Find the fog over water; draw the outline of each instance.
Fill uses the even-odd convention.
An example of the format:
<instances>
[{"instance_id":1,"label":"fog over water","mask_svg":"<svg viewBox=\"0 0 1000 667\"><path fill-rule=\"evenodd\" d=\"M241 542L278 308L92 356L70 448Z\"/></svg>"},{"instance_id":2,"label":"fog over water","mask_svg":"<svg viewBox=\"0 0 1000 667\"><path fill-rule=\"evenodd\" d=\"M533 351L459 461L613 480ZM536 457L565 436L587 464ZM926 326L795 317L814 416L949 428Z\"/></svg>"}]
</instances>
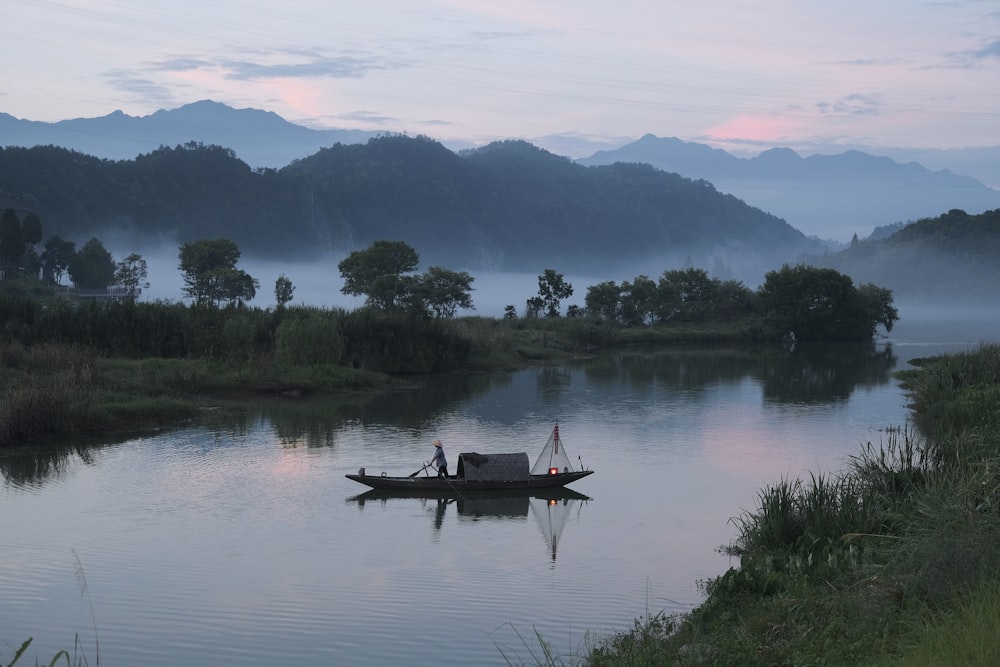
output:
<instances>
[{"instance_id":1,"label":"fog over water","mask_svg":"<svg viewBox=\"0 0 1000 667\"><path fill-rule=\"evenodd\" d=\"M340 293L343 282L337 265L346 255L334 256L322 260L295 263L285 260L263 260L243 255L237 265L259 281L257 296L249 305L264 308L275 307L274 288L276 279L283 274L290 279L294 287L294 297L290 305L353 309L362 305L365 299ZM558 267L539 267L538 273L500 273L478 272L462 268L445 267L454 270L466 270L474 277L472 295L475 311L457 311L458 316L478 315L489 317L502 317L506 304L514 305L519 315L523 314L527 298L538 296L538 276L547 268L554 268L559 271ZM147 262L149 288L142 291L142 301L183 301L183 280L179 269L178 248L167 247L150 251L112 248L108 247L116 262L133 252L139 252ZM574 287L574 295L562 303L562 310L573 304L583 307L587 287L606 280L633 280L637 274L632 275L593 277L564 274L564 278ZM418 272L426 271L428 267L421 263Z\"/></svg>"},{"instance_id":2,"label":"fog over water","mask_svg":"<svg viewBox=\"0 0 1000 667\"><path fill-rule=\"evenodd\" d=\"M365 299L340 293L343 282L337 266L345 254L316 261L265 260L244 255L237 266L256 278L260 285L257 296L249 305L265 309L275 307L274 288L276 279L284 273L294 285L294 297L290 305L353 309L360 307ZM936 341L948 340L957 320L972 324L979 339L1000 340L996 306L958 306L952 303L934 305L911 303L897 297L895 303L901 318L887 338L893 341L914 340L926 341L929 334ZM502 317L506 305L514 305L519 316L524 314L526 300L538 295L538 275L548 268L560 269L555 267L540 267L536 273L507 273L478 271L465 268L445 267L469 272L474 278L472 296L475 310L457 311L456 316ZM178 246L163 246L154 250L145 249L135 250L127 246L109 247L116 262L133 251L140 254L147 260L149 288L143 290L142 301L185 301L182 294L183 280L178 265ZM588 276L564 273L564 279L573 286L574 295L562 302L562 313L571 305L583 306L588 287L610 280L620 283L644 274L656 280L664 270L681 267L668 265L659 270L637 266L631 271ZM760 284L745 282L750 289L757 290ZM417 271L425 272L428 268L423 262Z\"/></svg>"}]
</instances>

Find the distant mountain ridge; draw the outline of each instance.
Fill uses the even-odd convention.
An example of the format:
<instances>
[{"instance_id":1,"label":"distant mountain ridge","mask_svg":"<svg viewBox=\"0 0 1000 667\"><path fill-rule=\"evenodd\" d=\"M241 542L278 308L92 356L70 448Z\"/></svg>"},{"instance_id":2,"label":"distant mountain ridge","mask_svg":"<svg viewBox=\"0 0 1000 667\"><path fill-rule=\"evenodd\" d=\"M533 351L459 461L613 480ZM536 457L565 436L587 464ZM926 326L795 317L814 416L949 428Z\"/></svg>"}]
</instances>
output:
<instances>
[{"instance_id":1,"label":"distant mountain ridge","mask_svg":"<svg viewBox=\"0 0 1000 667\"><path fill-rule=\"evenodd\" d=\"M854 150L838 154L802 157L788 148L774 148L752 158L741 158L707 145L648 135L614 150L604 150L577 161L585 165L604 165L619 161L643 163L696 180L707 180L722 192L731 193L751 205L779 216L807 234L846 243L854 233L863 238L877 227L934 216L955 208L975 213L1000 207L1000 190L990 189L978 180L946 170L931 171L914 162L904 163ZM315 130L291 123L272 112L234 107L204 99L172 110L163 110L138 118L117 111L99 118L81 118L50 123L22 120L0 112L0 146L55 145L104 159L129 160L163 146L172 147L194 141L229 148L252 168L280 168L336 144L361 144L384 133L356 130ZM909 151L942 162L951 154L958 162L988 164L1000 148L956 151ZM447 145L454 152L469 146L450 141ZM554 142L565 142L567 137L549 137Z\"/></svg>"},{"instance_id":2,"label":"distant mountain ridge","mask_svg":"<svg viewBox=\"0 0 1000 667\"><path fill-rule=\"evenodd\" d=\"M18 197L16 208L35 210L42 219L45 237L56 234L82 245L91 235L131 239L136 245L159 241L170 244L221 236L233 239L248 256L290 260L342 255L382 239L406 241L417 250L425 264L474 271L540 271L547 268L584 275L621 276L652 275L688 264L712 269L716 275L756 284L766 271L824 248L781 220L717 190L704 181L694 181L644 165L586 167L523 142L501 142L459 155L427 137L384 136L359 144L336 144L278 170L253 170L229 149L192 143L159 149L132 160L110 161L51 146L0 149L0 191Z\"/></svg>"},{"instance_id":3,"label":"distant mountain ridge","mask_svg":"<svg viewBox=\"0 0 1000 667\"><path fill-rule=\"evenodd\" d=\"M244 161L254 167L280 168L297 159L313 154L322 147L342 143L362 143L380 133L357 130L316 130L288 122L273 112L247 108L237 109L209 100L203 100L171 110L161 110L144 117L129 116L118 110L98 118L81 118L48 123L16 119L8 114L0 113L0 146L17 146L56 145L100 158L117 160L130 159L164 146L172 147L193 141L230 148Z\"/></svg>"},{"instance_id":4,"label":"distant mountain ridge","mask_svg":"<svg viewBox=\"0 0 1000 667\"><path fill-rule=\"evenodd\" d=\"M989 188L974 178L958 175L947 170L931 171L914 162L901 164L887 157L875 156L854 150L835 155L814 155L803 158L789 148L770 149L753 158L738 158L725 151L700 144L647 134L637 141L615 150L598 152L577 162L587 165L605 165L617 162L637 162L711 182L719 189L784 219L797 228L820 237L848 240L853 233L864 239L876 227L936 216L947 210L961 209L974 214L1000 207L1000 191Z\"/></svg>"}]
</instances>

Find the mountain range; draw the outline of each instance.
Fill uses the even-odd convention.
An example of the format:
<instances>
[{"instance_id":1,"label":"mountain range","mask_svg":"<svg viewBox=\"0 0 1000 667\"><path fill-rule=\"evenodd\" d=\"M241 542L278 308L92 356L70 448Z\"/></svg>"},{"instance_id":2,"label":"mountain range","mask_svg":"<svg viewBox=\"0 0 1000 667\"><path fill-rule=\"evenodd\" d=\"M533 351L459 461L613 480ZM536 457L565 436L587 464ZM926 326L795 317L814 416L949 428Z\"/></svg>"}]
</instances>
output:
<instances>
[{"instance_id":1,"label":"mountain range","mask_svg":"<svg viewBox=\"0 0 1000 667\"><path fill-rule=\"evenodd\" d=\"M875 156L854 150L832 155L814 155L803 157L788 148L770 149L753 158L740 158L706 145L648 135L616 150L600 151L578 162L588 165L604 165L619 162L637 162L711 182L717 188L784 219L797 228L820 238L837 239L869 236L876 227L933 217L954 208L974 213L1000 208L1000 190L989 188L976 179L946 170L932 171L915 162L901 164L885 156Z\"/></svg>"},{"instance_id":2,"label":"mountain range","mask_svg":"<svg viewBox=\"0 0 1000 667\"><path fill-rule=\"evenodd\" d=\"M914 161L902 163L885 156L853 150L835 154L802 156L788 148L774 148L748 159L702 144L648 135L613 150L603 150L577 160L582 165L605 165L617 162L642 163L695 180L706 180L723 193L732 194L755 207L776 215L807 235L846 244L854 235L865 238L877 227L935 216L956 208L973 214L1000 207L1000 190L988 187L982 180L947 169L931 170ZM205 99L173 110L161 110L144 117L133 117L117 111L102 117L65 120L53 123L24 120L0 112L0 146L56 145L108 160L132 159L163 146L173 147L193 141L228 148L252 168L280 168L336 144L361 144L382 133L354 130L312 129L289 122L271 112L253 109L237 109ZM939 164L950 158L960 165L977 165L988 181L1000 184L1000 146L973 152L909 151L909 155L935 160ZM456 153L470 148L469 144L443 143Z\"/></svg>"},{"instance_id":3,"label":"mountain range","mask_svg":"<svg viewBox=\"0 0 1000 667\"><path fill-rule=\"evenodd\" d=\"M270 113L203 102L137 119L118 112L99 118L39 124L0 114L0 207L39 213L46 237L57 234L80 245L93 235L129 252L219 236L233 239L248 256L286 263L311 259L329 262L381 239L404 240L417 250L424 264L477 272L538 272L545 268L618 281L687 266L705 268L713 276L758 285L766 271L800 261L829 266L913 297L994 299L995 266L1000 266L1000 193L971 177L856 151L803 157L788 149L773 149L746 159L705 145L649 135L620 147L575 160L514 139L474 148L448 147L432 138L303 128ZM834 244L817 231L852 225L856 239Z\"/></svg>"},{"instance_id":4,"label":"mountain range","mask_svg":"<svg viewBox=\"0 0 1000 667\"><path fill-rule=\"evenodd\" d=\"M715 269L716 275L758 281L765 271L825 247L780 219L716 190L706 181L695 181L645 165L621 164L589 168L521 141L500 142L458 154L426 137L383 136L361 144L336 144L279 169L252 170L229 149L192 142L174 148L164 147L130 160L105 160L54 146L0 148L0 206L35 211L43 221L45 237L55 233L80 245L91 235L139 246L226 236L253 256L290 261L341 256L379 240L402 240L414 247L427 264L477 271L540 271L545 268L590 275L652 275L687 264Z\"/></svg>"}]
</instances>

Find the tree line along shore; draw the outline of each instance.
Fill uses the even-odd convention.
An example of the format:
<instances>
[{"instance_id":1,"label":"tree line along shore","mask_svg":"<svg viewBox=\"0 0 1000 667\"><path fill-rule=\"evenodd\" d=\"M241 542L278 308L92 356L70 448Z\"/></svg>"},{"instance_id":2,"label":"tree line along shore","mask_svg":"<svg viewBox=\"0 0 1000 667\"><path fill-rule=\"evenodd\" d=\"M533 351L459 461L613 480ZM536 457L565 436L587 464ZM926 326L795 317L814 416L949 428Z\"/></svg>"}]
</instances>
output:
<instances>
[{"instance_id":1,"label":"tree line along shore","mask_svg":"<svg viewBox=\"0 0 1000 667\"><path fill-rule=\"evenodd\" d=\"M115 265L97 239L87 245L86 276L98 273L124 289L111 299L72 299L57 287L60 263L42 271L42 280L23 276L23 265L51 265L32 258L32 244L20 240L18 260L5 266L16 279L0 280L0 398L7 407L0 416L0 446L52 440L75 434L100 434L166 423L197 414L197 397L224 393L303 394L377 389L407 376L509 368L613 346L691 341L775 340L791 336L801 340L871 340L878 325L890 330L898 317L890 291L870 284L855 287L850 278L833 270L802 265L771 271L756 292L739 282L712 278L702 269L665 270L657 282L643 275L620 284L610 281L588 287L584 307L561 308L574 289L556 269L545 269L538 277L538 293L526 299L521 314L512 303L501 318L456 317L457 310L473 310L471 275L436 266L418 274L419 256L413 248L400 241L380 241L347 256L339 265L344 293L364 297L364 306L354 310L293 306L294 284L283 274L275 283L276 307L265 309L248 306L259 288L258 281L237 266L241 253L232 241L217 238L184 243L178 253L187 302L140 302L137 290L146 280L145 261L135 253ZM71 253L66 266L80 266Z\"/></svg>"}]
</instances>

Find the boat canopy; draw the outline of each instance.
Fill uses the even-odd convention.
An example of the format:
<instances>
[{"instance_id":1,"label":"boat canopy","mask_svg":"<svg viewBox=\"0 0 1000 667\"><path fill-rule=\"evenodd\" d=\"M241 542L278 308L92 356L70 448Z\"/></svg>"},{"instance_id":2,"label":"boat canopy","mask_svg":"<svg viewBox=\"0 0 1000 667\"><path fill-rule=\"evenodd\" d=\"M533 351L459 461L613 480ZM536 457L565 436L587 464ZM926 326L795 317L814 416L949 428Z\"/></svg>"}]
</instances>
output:
<instances>
[{"instance_id":1,"label":"boat canopy","mask_svg":"<svg viewBox=\"0 0 1000 667\"><path fill-rule=\"evenodd\" d=\"M505 481L526 480L530 478L529 460L526 452L518 453L483 454L473 453L459 453L457 468L457 477L471 481Z\"/></svg>"}]
</instances>

